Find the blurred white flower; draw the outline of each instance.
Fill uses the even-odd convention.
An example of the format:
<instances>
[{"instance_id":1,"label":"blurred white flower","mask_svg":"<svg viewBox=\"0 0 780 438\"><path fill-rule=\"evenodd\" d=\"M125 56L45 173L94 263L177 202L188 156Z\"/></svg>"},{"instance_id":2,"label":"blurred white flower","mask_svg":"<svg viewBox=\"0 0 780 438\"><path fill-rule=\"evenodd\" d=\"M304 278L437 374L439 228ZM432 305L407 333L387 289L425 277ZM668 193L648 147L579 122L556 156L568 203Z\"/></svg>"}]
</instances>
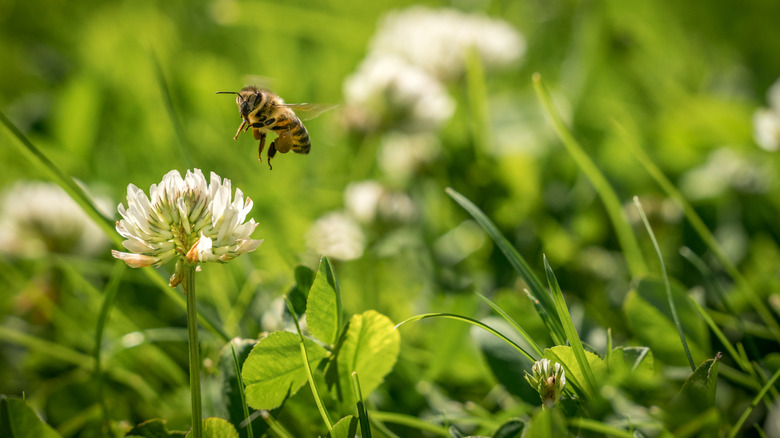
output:
<instances>
[{"instance_id":1,"label":"blurred white flower","mask_svg":"<svg viewBox=\"0 0 780 438\"><path fill-rule=\"evenodd\" d=\"M363 61L356 72L345 80L344 86L346 122L351 128L364 131L371 131L387 125L398 126L408 130L434 130L450 118L454 111L454 103L442 85L433 77L421 69L396 56L389 55L381 56L372 55Z\"/></svg>"},{"instance_id":2,"label":"blurred white flower","mask_svg":"<svg viewBox=\"0 0 780 438\"><path fill-rule=\"evenodd\" d=\"M359 221L363 223L371 223L376 219L379 202L384 193L385 189L379 182L370 180L350 183L345 190L344 200L346 209Z\"/></svg>"},{"instance_id":3,"label":"blurred white flower","mask_svg":"<svg viewBox=\"0 0 780 438\"><path fill-rule=\"evenodd\" d=\"M313 224L307 234L307 242L311 250L320 255L325 255L333 259L346 260L352 260L362 256L365 245L365 237L358 223L347 214L342 212L331 212L320 218Z\"/></svg>"},{"instance_id":4,"label":"blurred white flower","mask_svg":"<svg viewBox=\"0 0 780 438\"><path fill-rule=\"evenodd\" d=\"M754 162L740 155L731 148L725 147L713 151L709 156L706 162L683 175L680 183L681 189L689 199L694 200L713 198L722 194L730 188L749 193L759 193L767 191L772 184L773 174L767 164Z\"/></svg>"},{"instance_id":5,"label":"blurred white flower","mask_svg":"<svg viewBox=\"0 0 780 438\"><path fill-rule=\"evenodd\" d=\"M538 391L545 407L554 407L560 399L561 395L566 383L565 373L561 364L556 362L555 363L545 358L535 362L532 368L532 375L525 372L525 377L529 384Z\"/></svg>"},{"instance_id":6,"label":"blurred white flower","mask_svg":"<svg viewBox=\"0 0 780 438\"><path fill-rule=\"evenodd\" d=\"M188 171L184 179L176 169L165 175L160 185L152 184L149 197L132 183L127 188L127 208L119 203L118 210L123 219L117 222L117 231L126 239L122 245L131 252L112 251L113 256L122 260L132 267L158 266L175 259L177 263L175 272L171 279L171 286L176 286L182 279L184 265L211 261L226 262L242 254L255 250L262 241L249 238L257 225L252 219L245 223L246 217L252 207L252 201L244 196L240 189L235 190L235 200L231 201L231 182L227 178L223 180L212 171L209 184L200 170Z\"/></svg>"},{"instance_id":7,"label":"blurred white flower","mask_svg":"<svg viewBox=\"0 0 780 438\"><path fill-rule=\"evenodd\" d=\"M377 158L379 167L388 175L400 181L405 181L417 172L419 168L438 159L441 148L439 141L436 136L430 133L405 134L395 132L383 136L379 149Z\"/></svg>"},{"instance_id":8,"label":"blurred white flower","mask_svg":"<svg viewBox=\"0 0 780 438\"><path fill-rule=\"evenodd\" d=\"M91 256L101 252L108 246L109 241L102 231L72 198L58 185L46 182L33 182L18 182L4 192L0 204L0 251L10 255L24 257L38 257L48 252L53 252ZM98 199L97 204L104 202Z\"/></svg>"},{"instance_id":9,"label":"blurred white flower","mask_svg":"<svg viewBox=\"0 0 780 438\"><path fill-rule=\"evenodd\" d=\"M464 72L467 53L472 48L476 49L484 66L490 68L510 65L519 61L525 51L526 45L525 41L518 31L505 21L445 8L433 9L421 6L413 6L407 9L391 12L386 15L372 41L371 50L374 54L387 55L396 55L442 79L459 76Z\"/></svg>"},{"instance_id":10,"label":"blurred white flower","mask_svg":"<svg viewBox=\"0 0 780 438\"><path fill-rule=\"evenodd\" d=\"M360 222L366 224L379 220L387 222L398 222L402 223L411 221L416 215L416 209L413 202L409 196L403 193L391 191L375 180L350 183L345 190L344 199L346 209L352 216Z\"/></svg>"},{"instance_id":11,"label":"blurred white flower","mask_svg":"<svg viewBox=\"0 0 780 438\"><path fill-rule=\"evenodd\" d=\"M769 88L767 96L770 106L769 108L761 108L756 111L753 116L754 132L754 137L759 146L768 151L775 151L780 149L780 78Z\"/></svg>"}]
</instances>

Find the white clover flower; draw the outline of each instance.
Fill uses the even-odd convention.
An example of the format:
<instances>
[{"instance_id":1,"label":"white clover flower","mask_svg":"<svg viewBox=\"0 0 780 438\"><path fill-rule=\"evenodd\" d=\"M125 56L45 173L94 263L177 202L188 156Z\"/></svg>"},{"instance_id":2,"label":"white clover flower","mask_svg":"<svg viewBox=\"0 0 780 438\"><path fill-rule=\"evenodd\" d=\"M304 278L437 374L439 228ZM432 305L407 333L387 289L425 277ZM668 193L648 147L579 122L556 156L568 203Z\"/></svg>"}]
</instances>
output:
<instances>
[{"instance_id":1,"label":"white clover flower","mask_svg":"<svg viewBox=\"0 0 780 438\"><path fill-rule=\"evenodd\" d=\"M247 196L246 202L240 189L235 189L235 199L231 200L231 182L227 178L223 180L212 171L209 184L199 169L187 172L184 179L176 169L166 174L159 185L153 184L150 188L149 197L132 183L127 188L127 208L119 203L118 210L123 219L117 222L116 229L125 239L123 246L131 252L112 251L113 256L124 261L131 267L159 266L173 260L177 261L175 273L171 278L171 286L175 286L181 281L185 264L196 264L200 262L226 262L244 253L254 251L262 241L249 238L257 225L253 219L244 222L253 204Z\"/></svg>"},{"instance_id":2,"label":"white clover flower","mask_svg":"<svg viewBox=\"0 0 780 438\"><path fill-rule=\"evenodd\" d=\"M352 216L362 223L371 223L376 219L378 207L385 190L383 186L377 181L369 180L370 181L353 182L346 187L344 197L345 207Z\"/></svg>"},{"instance_id":3,"label":"white clover flower","mask_svg":"<svg viewBox=\"0 0 780 438\"><path fill-rule=\"evenodd\" d=\"M371 131L388 125L400 127L407 130L435 130L451 117L454 111L455 104L439 81L421 69L396 56L370 56L362 62L356 73L347 78L344 85L346 123L351 128L364 131Z\"/></svg>"},{"instance_id":4,"label":"white clover flower","mask_svg":"<svg viewBox=\"0 0 780 438\"><path fill-rule=\"evenodd\" d=\"M688 199L697 200L712 198L723 195L726 190L733 189L749 193L764 193L772 186L773 174L769 163L755 162L737 153L732 148L724 147L711 152L706 162L690 170L683 175L680 183L681 189Z\"/></svg>"},{"instance_id":5,"label":"white clover flower","mask_svg":"<svg viewBox=\"0 0 780 438\"><path fill-rule=\"evenodd\" d=\"M756 111L753 116L754 132L754 138L759 146L768 151L775 151L780 149L780 78L770 88L767 93L767 97L770 104L770 108L761 108Z\"/></svg>"},{"instance_id":6,"label":"white clover flower","mask_svg":"<svg viewBox=\"0 0 780 438\"><path fill-rule=\"evenodd\" d=\"M375 54L400 56L411 64L419 67L439 78L445 79L461 75L465 68L466 57L469 50L476 49L484 66L488 68L500 67L517 63L525 52L526 44L521 34L505 21L445 8L433 9L420 6L414 6L403 10L394 11L385 16L372 41L371 50Z\"/></svg>"},{"instance_id":7,"label":"white clover flower","mask_svg":"<svg viewBox=\"0 0 780 438\"><path fill-rule=\"evenodd\" d=\"M372 223L378 219L387 222L408 222L415 218L417 212L414 203L406 193L394 192L385 187L377 181L369 180L350 183L345 190L344 198L345 208L355 219L364 224Z\"/></svg>"},{"instance_id":8,"label":"white clover flower","mask_svg":"<svg viewBox=\"0 0 780 438\"><path fill-rule=\"evenodd\" d=\"M554 363L545 358L535 362L532 368L532 375L525 372L525 377L528 383L539 392L540 396L545 407L554 407L560 399L561 395L566 383L564 369L560 363Z\"/></svg>"},{"instance_id":9,"label":"white clover flower","mask_svg":"<svg viewBox=\"0 0 780 438\"><path fill-rule=\"evenodd\" d=\"M318 254L341 260L353 260L362 256L365 246L365 236L359 225L349 215L342 212L330 212L316 221L307 233L307 241L311 250Z\"/></svg>"},{"instance_id":10,"label":"white clover flower","mask_svg":"<svg viewBox=\"0 0 780 438\"><path fill-rule=\"evenodd\" d=\"M439 156L441 148L438 138L430 133L405 134L396 132L383 136L377 155L378 164L384 173L400 181L405 181L415 174L421 167L436 160Z\"/></svg>"},{"instance_id":11,"label":"white clover flower","mask_svg":"<svg viewBox=\"0 0 780 438\"><path fill-rule=\"evenodd\" d=\"M72 198L58 185L46 182L19 181L5 191L0 202L0 250L6 254L22 257L38 257L48 252L53 252L93 256L103 251L108 246L109 241L102 231ZM104 201L97 198L98 205Z\"/></svg>"}]
</instances>

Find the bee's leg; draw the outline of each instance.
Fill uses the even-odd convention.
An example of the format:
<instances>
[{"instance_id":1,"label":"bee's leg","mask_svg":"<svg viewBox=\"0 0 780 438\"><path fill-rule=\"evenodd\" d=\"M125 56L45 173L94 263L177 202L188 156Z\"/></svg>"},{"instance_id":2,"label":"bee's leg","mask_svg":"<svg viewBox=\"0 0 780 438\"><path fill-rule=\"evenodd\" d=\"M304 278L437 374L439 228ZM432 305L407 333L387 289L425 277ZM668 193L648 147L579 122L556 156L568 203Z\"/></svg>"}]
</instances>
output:
<instances>
[{"instance_id":1,"label":"bee's leg","mask_svg":"<svg viewBox=\"0 0 780 438\"><path fill-rule=\"evenodd\" d=\"M266 134L264 133L260 133L259 136L259 141L260 139L258 150L258 158L262 163L262 157L261 155L265 145Z\"/></svg>"},{"instance_id":2,"label":"bee's leg","mask_svg":"<svg viewBox=\"0 0 780 438\"><path fill-rule=\"evenodd\" d=\"M247 123L246 120L244 120L239 127L234 137L234 139L235 141Z\"/></svg>"},{"instance_id":3,"label":"bee's leg","mask_svg":"<svg viewBox=\"0 0 780 438\"><path fill-rule=\"evenodd\" d=\"M277 151L276 146L276 142L278 139L272 142L269 148L267 156L268 158L269 169L273 170L272 169L271 160L275 155Z\"/></svg>"}]
</instances>

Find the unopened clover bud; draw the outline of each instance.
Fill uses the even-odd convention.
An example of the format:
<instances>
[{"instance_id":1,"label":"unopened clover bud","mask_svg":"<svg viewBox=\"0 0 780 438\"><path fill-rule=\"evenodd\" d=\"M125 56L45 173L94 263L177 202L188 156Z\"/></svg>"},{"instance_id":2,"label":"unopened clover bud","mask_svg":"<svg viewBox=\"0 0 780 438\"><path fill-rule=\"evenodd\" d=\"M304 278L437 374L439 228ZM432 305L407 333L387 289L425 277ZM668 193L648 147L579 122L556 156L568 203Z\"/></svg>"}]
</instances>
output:
<instances>
[{"instance_id":1,"label":"unopened clover bud","mask_svg":"<svg viewBox=\"0 0 780 438\"><path fill-rule=\"evenodd\" d=\"M547 359L542 359L535 362L532 368L532 375L525 372L525 377L529 384L537 390L540 395L544 407L554 407L560 399L561 395L566 383L564 369L560 363L554 363Z\"/></svg>"}]
</instances>

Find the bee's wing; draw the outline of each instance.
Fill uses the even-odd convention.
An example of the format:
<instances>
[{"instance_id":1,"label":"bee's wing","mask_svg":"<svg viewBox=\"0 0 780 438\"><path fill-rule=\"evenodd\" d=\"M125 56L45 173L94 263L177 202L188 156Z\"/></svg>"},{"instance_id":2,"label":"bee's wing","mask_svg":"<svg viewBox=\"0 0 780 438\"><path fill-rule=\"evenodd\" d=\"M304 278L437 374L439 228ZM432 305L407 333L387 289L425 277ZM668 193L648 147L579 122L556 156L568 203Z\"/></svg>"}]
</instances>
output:
<instances>
[{"instance_id":1,"label":"bee's wing","mask_svg":"<svg viewBox=\"0 0 780 438\"><path fill-rule=\"evenodd\" d=\"M326 104L322 104L303 103L299 104L283 104L282 106L293 109L300 120L310 120L317 117L327 111L334 109L338 105Z\"/></svg>"},{"instance_id":2,"label":"bee's wing","mask_svg":"<svg viewBox=\"0 0 780 438\"><path fill-rule=\"evenodd\" d=\"M246 75L242 78L244 84L248 85L252 85L259 88L268 89L272 88L273 82L272 78L263 76L255 75Z\"/></svg>"}]
</instances>

